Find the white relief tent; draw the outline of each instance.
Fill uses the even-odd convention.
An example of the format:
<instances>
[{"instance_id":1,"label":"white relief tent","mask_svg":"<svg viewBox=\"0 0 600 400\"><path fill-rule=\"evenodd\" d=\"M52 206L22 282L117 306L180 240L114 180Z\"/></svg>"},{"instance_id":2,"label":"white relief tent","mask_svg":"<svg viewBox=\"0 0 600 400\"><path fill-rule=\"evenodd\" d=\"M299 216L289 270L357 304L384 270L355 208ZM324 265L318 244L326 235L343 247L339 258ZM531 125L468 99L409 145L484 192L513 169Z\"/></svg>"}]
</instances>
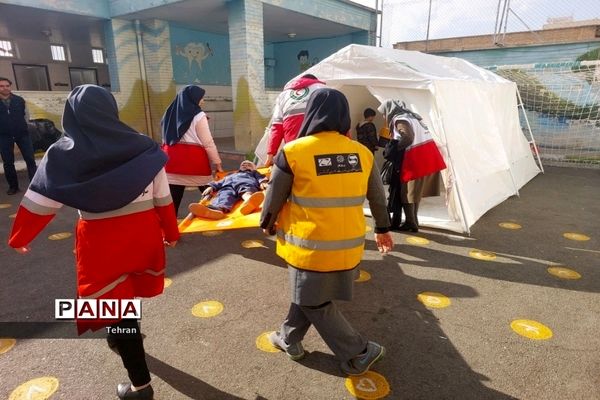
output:
<instances>
[{"instance_id":1,"label":"white relief tent","mask_svg":"<svg viewBox=\"0 0 600 400\"><path fill-rule=\"evenodd\" d=\"M352 128L363 119L362 112L367 106L376 109L385 99L398 99L404 101L410 109L420 114L429 127L448 167L441 173L445 189L440 196L423 198L419 210L419 225L468 234L472 225L489 210L513 195L518 195L519 189L540 172L531 150L532 137L528 140L522 130L519 119L518 93L516 84L462 59L437 56L416 52L350 44L302 73L312 74L332 88L340 90L348 98L352 120ZM256 154L259 160L265 160L265 137L257 147ZM384 119L378 114L375 124L380 128Z\"/></svg>"}]
</instances>

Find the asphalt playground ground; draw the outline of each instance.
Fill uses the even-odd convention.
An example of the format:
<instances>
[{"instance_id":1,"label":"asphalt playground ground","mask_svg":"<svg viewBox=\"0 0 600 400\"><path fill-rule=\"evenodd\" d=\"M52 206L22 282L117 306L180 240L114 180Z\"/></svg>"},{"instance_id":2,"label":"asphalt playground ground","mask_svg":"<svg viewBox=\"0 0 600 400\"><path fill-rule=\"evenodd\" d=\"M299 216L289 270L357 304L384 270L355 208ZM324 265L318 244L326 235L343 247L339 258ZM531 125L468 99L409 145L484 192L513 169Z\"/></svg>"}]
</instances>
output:
<instances>
[{"instance_id":1,"label":"asphalt playground ground","mask_svg":"<svg viewBox=\"0 0 600 400\"><path fill-rule=\"evenodd\" d=\"M274 242L256 229L225 231L217 235L186 234L176 248L168 249L168 286L162 296L143 300L142 330L156 399L342 400L355 398L352 391L367 399L413 399L502 400L507 399L600 400L600 170L549 167L521 189L519 197L512 197L488 212L472 228L471 237L426 228L415 234L394 233L394 252L384 257L377 253L370 231L361 270L364 282L356 282L354 302L340 304L349 321L365 336L386 346L387 357L373 368L374 373L349 381L343 376L333 355L312 327L304 341L307 357L296 363L265 345L263 334L278 328L290 305L285 264L275 255ZM101 338L74 338L74 328L55 332L45 322L53 321L54 299L75 297L73 234L76 212L65 207L32 244L30 254L19 255L5 244L0 246L0 338L16 322L37 330L37 338L4 338L0 340L0 399L55 399L74 400L115 399L115 384L127 381L126 371ZM5 242L22 194L6 196L4 178L0 178L0 236ZM183 204L198 200L198 190L186 192ZM22 187L27 187L25 175L21 170Z\"/></svg>"}]
</instances>

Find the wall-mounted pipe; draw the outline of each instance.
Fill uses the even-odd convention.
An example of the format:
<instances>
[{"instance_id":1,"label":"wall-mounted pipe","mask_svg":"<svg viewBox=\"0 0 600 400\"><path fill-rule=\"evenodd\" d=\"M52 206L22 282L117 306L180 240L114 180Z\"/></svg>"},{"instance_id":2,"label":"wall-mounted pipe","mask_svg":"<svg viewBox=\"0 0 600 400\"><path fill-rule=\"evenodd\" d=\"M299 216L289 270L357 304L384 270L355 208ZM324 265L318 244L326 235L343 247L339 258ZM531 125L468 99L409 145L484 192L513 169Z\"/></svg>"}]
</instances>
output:
<instances>
[{"instance_id":1,"label":"wall-mounted pipe","mask_svg":"<svg viewBox=\"0 0 600 400\"><path fill-rule=\"evenodd\" d=\"M144 106L144 110L148 133L150 137L154 138L151 111L149 97L149 93L146 72L146 67L144 55L143 44L143 34L140 22L137 18L134 22L135 26L136 39L138 60L140 68L140 74L142 82L142 90Z\"/></svg>"}]
</instances>

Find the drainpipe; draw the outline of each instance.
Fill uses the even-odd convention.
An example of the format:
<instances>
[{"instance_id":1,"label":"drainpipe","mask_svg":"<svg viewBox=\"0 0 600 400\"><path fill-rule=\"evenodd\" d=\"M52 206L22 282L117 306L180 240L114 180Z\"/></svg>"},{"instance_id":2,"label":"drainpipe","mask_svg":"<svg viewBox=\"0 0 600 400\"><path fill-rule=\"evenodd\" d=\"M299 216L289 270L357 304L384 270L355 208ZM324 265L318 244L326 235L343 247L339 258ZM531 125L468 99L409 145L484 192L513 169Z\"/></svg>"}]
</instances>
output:
<instances>
[{"instance_id":1,"label":"drainpipe","mask_svg":"<svg viewBox=\"0 0 600 400\"><path fill-rule=\"evenodd\" d=\"M144 105L144 110L147 127L148 135L152 138L154 138L153 132L151 112L149 98L149 93L146 74L146 70L144 54L143 47L143 33L142 33L140 21L137 18L135 21L135 27L137 50L138 59L140 67L140 74L142 82L142 90Z\"/></svg>"}]
</instances>

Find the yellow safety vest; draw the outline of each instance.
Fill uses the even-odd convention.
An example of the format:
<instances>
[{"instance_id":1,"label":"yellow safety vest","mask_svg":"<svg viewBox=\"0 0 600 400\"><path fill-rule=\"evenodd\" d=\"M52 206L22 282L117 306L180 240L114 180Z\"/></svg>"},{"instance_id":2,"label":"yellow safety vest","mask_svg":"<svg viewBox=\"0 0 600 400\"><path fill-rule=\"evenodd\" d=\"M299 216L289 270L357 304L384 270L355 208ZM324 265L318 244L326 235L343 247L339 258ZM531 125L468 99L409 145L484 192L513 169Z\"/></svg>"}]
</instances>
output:
<instances>
[{"instance_id":1,"label":"yellow safety vest","mask_svg":"<svg viewBox=\"0 0 600 400\"><path fill-rule=\"evenodd\" d=\"M277 253L290 265L305 270L326 272L353 269L360 261L363 254L366 223L363 211L363 204L366 196L369 176L373 165L373 155L366 147L336 132L323 132L298 139L285 145L283 150L293 174L293 183L290 197L280 212L278 219L277 244Z\"/></svg>"}]
</instances>

